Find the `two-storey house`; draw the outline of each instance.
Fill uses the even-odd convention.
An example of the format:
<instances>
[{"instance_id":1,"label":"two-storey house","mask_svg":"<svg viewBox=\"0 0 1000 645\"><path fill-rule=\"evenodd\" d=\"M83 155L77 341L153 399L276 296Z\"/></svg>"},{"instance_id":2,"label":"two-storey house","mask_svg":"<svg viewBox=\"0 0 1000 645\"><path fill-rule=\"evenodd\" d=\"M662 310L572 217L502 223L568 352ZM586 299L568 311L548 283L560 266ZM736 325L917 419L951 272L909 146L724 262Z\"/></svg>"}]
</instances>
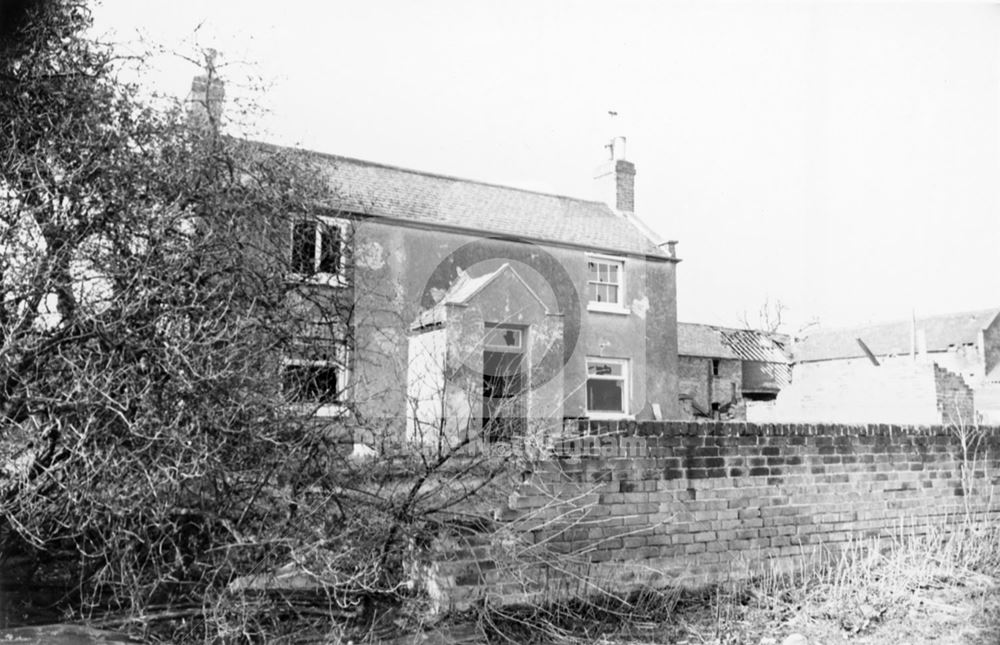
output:
<instances>
[{"instance_id":1,"label":"two-storey house","mask_svg":"<svg viewBox=\"0 0 1000 645\"><path fill-rule=\"evenodd\" d=\"M321 206L320 221L297 221L286 234L292 270L316 277L317 290L353 290L347 369L325 368L322 360L289 360L287 370L312 370L314 386L307 392L320 414L339 411L334 396L351 402L358 413L412 439L429 439L445 428L449 433L485 429L494 440L532 426L558 427L565 418L633 418L637 415L676 417L678 403L675 268L673 244L659 241L634 215L634 165L625 159L623 137L609 144L610 157L598 170L596 180L607 201L594 201L433 174L332 155L316 155L337 198Z\"/></svg>"}]
</instances>

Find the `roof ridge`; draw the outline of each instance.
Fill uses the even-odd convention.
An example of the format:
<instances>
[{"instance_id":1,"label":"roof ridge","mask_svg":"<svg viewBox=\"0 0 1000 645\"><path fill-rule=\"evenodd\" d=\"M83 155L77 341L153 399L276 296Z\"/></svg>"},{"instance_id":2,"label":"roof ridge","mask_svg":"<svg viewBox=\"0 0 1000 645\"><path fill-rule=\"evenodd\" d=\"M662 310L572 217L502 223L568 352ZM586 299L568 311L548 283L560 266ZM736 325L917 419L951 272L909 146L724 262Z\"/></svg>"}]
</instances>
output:
<instances>
[{"instance_id":1,"label":"roof ridge","mask_svg":"<svg viewBox=\"0 0 1000 645\"><path fill-rule=\"evenodd\" d=\"M609 251L675 262L680 261L661 246L659 237L635 215L628 216L601 201L424 171L304 148L249 141L250 145L299 155L322 167L341 207L368 215L440 228L455 229L467 228L476 232L515 236L551 244L563 244L588 250ZM363 199L365 192L371 193L372 204ZM339 175L345 183L342 187L336 182ZM483 208L472 208L473 201Z\"/></svg>"},{"instance_id":2,"label":"roof ridge","mask_svg":"<svg viewBox=\"0 0 1000 645\"><path fill-rule=\"evenodd\" d=\"M769 335L772 333L762 329L758 329L747 327L733 327L720 325L716 325L708 323L702 323L678 321L677 325L687 325L705 327L720 331L754 332L765 335Z\"/></svg>"},{"instance_id":3,"label":"roof ridge","mask_svg":"<svg viewBox=\"0 0 1000 645\"><path fill-rule=\"evenodd\" d=\"M855 330L868 329L878 327L886 327L903 324L910 325L912 320L908 318L902 318L885 321L868 323L816 329L813 333L805 337L827 333L842 333ZM1000 307L996 307L930 315L916 318L917 323L928 321L950 319L966 316L971 316L989 314L995 315L1000 314Z\"/></svg>"},{"instance_id":4,"label":"roof ridge","mask_svg":"<svg viewBox=\"0 0 1000 645\"><path fill-rule=\"evenodd\" d=\"M428 177L481 185L498 188L563 199L567 199L579 202L602 205L612 210L605 202L599 200L582 198L564 194L530 189L514 186L442 173L432 172L401 166L319 151L303 148L298 149L302 151L317 156L329 159L338 160L417 175Z\"/></svg>"}]
</instances>

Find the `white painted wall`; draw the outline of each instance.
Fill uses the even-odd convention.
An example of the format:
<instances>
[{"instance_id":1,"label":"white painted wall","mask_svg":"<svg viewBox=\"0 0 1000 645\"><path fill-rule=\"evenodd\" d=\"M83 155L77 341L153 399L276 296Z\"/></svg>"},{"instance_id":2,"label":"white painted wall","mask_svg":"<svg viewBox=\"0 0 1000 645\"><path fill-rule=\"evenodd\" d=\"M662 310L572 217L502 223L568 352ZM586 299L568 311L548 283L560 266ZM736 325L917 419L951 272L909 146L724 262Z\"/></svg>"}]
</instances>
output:
<instances>
[{"instance_id":1,"label":"white painted wall","mask_svg":"<svg viewBox=\"0 0 1000 645\"><path fill-rule=\"evenodd\" d=\"M446 333L444 328L413 335L409 339L407 379L406 436L409 441L429 442L436 441L443 413L443 399L445 388L444 370L446 359Z\"/></svg>"}]
</instances>

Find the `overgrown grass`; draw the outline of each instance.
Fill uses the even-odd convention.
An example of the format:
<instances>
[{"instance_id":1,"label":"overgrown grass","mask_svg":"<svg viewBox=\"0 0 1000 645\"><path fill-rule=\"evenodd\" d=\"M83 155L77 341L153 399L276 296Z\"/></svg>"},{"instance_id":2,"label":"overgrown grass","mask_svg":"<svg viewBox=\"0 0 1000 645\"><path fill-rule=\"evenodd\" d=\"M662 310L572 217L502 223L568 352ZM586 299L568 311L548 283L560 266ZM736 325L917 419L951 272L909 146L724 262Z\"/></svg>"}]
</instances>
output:
<instances>
[{"instance_id":1,"label":"overgrown grass","mask_svg":"<svg viewBox=\"0 0 1000 645\"><path fill-rule=\"evenodd\" d=\"M839 631L844 639L871 633L893 620L904 620L924 595L937 589L961 587L982 591L993 588L993 578L1000 575L1000 525L968 519L950 523L917 527L899 527L886 537L850 540L839 548L819 547L794 570L773 568L765 563L757 575L748 578L735 575L730 581L698 589L641 590L625 596L609 594L529 606L481 608L474 616L483 637L493 643L678 643L759 643L763 639L786 633L793 621L797 627L818 622Z\"/></svg>"}]
</instances>

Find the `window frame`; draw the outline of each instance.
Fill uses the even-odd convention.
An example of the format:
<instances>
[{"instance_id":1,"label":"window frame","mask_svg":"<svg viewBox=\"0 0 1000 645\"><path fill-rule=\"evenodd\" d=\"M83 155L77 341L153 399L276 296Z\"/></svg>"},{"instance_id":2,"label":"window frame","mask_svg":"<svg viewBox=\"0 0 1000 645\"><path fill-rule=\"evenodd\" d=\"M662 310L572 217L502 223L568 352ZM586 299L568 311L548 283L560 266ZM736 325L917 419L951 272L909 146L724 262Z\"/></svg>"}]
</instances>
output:
<instances>
[{"instance_id":1,"label":"window frame","mask_svg":"<svg viewBox=\"0 0 1000 645\"><path fill-rule=\"evenodd\" d=\"M346 243L347 221L342 218L320 215L309 216L301 215L292 218L288 233L289 263L289 276L291 280L334 286L344 286L346 282L345 270L346 266ZM310 274L294 271L296 235L296 227L303 223L309 223L314 225L314 253L313 261L314 271ZM323 258L323 237L324 229L333 229L337 230L336 267L336 272L322 272L318 270Z\"/></svg>"},{"instance_id":2,"label":"window frame","mask_svg":"<svg viewBox=\"0 0 1000 645\"><path fill-rule=\"evenodd\" d=\"M348 360L350 356L348 349L342 341L331 341L327 339L313 339L317 342L327 344L335 344L335 359L331 360L305 358L285 355L281 361L281 373L280 384L284 391L284 369L289 366L306 366L331 367L335 369L337 385L336 401L325 403L318 401L288 401L288 405L294 410L300 413L307 413L315 417L338 417L346 413L347 409L345 405L346 394L348 390L350 373Z\"/></svg>"},{"instance_id":3,"label":"window frame","mask_svg":"<svg viewBox=\"0 0 1000 645\"><path fill-rule=\"evenodd\" d=\"M630 360L626 358L617 358L594 356L586 356L585 361L585 370L586 378L584 386L586 417L593 419L629 419L634 417L630 412L631 382ZM590 409L589 393L587 391L587 387L592 378L596 380L613 381L622 381L622 411L595 410ZM597 375L591 375L589 371L591 363L608 363L620 365L622 369L621 377Z\"/></svg>"},{"instance_id":4,"label":"window frame","mask_svg":"<svg viewBox=\"0 0 1000 645\"><path fill-rule=\"evenodd\" d=\"M631 312L625 305L626 274L625 276L626 259L621 256L587 253L586 260L588 265L586 269L586 279L587 307L588 311L627 315ZM618 271L617 292L618 298L616 302L604 302L591 300L591 285L597 284L602 285L611 285L616 283L595 281L591 279L589 267L590 263L597 263L609 265L617 265Z\"/></svg>"},{"instance_id":5,"label":"window frame","mask_svg":"<svg viewBox=\"0 0 1000 645\"><path fill-rule=\"evenodd\" d=\"M484 351L490 351L506 353L525 353L526 349L525 340L527 330L523 326L510 325L502 323L484 323L484 338L483 345ZM511 332L515 334L518 341L515 346L490 343L489 338L491 332Z\"/></svg>"}]
</instances>

